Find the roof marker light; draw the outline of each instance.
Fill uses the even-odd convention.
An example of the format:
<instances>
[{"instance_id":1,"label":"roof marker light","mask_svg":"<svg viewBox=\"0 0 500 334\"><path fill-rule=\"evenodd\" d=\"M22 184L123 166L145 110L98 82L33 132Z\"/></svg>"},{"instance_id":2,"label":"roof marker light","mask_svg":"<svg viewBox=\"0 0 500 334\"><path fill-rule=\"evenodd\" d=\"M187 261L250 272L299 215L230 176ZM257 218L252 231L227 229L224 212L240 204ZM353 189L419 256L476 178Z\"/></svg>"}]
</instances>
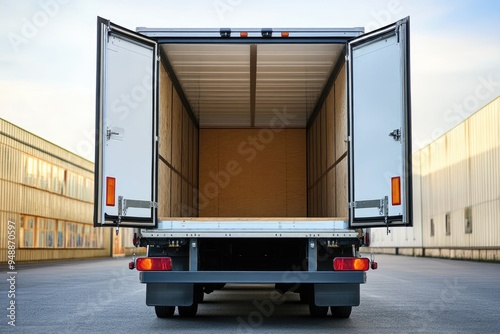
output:
<instances>
[{"instance_id":1,"label":"roof marker light","mask_svg":"<svg viewBox=\"0 0 500 334\"><path fill-rule=\"evenodd\" d=\"M281 32L281 37L285 38L289 37L289 32L283 32L285 31Z\"/></svg>"}]
</instances>

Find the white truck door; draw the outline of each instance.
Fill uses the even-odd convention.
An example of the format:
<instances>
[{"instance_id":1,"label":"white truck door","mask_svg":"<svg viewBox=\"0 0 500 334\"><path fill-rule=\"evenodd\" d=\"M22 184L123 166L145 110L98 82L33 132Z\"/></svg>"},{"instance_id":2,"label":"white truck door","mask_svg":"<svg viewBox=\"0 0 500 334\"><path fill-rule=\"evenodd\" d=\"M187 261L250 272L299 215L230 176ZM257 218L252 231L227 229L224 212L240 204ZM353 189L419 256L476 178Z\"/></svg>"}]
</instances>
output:
<instances>
[{"instance_id":1,"label":"white truck door","mask_svg":"<svg viewBox=\"0 0 500 334\"><path fill-rule=\"evenodd\" d=\"M411 151L409 45L409 17L395 23L359 37L349 42L347 49L348 75L348 125L349 157L348 161L349 183L349 223L352 228L391 226L412 226Z\"/></svg>"},{"instance_id":2,"label":"white truck door","mask_svg":"<svg viewBox=\"0 0 500 334\"><path fill-rule=\"evenodd\" d=\"M158 63L157 42L98 17L96 109L96 145L95 170L94 226L147 227L155 227L157 223L157 177L157 77Z\"/></svg>"}]
</instances>

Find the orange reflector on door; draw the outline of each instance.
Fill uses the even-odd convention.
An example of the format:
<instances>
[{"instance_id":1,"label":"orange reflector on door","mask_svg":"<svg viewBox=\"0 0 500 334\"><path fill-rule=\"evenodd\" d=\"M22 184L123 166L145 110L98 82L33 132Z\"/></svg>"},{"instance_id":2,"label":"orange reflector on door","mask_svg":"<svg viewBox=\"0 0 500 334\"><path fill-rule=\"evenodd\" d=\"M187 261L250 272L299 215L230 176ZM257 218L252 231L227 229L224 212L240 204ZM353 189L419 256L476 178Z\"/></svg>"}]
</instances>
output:
<instances>
[{"instance_id":1,"label":"orange reflector on door","mask_svg":"<svg viewBox=\"0 0 500 334\"><path fill-rule=\"evenodd\" d=\"M401 205L401 178L399 177L392 177L391 180L391 188L392 200L392 204L393 206L397 205Z\"/></svg>"},{"instance_id":2,"label":"orange reflector on door","mask_svg":"<svg viewBox=\"0 0 500 334\"><path fill-rule=\"evenodd\" d=\"M168 271L172 270L173 266L172 259L169 257L146 257L142 258L137 258L136 263L136 267L138 271Z\"/></svg>"},{"instance_id":3,"label":"orange reflector on door","mask_svg":"<svg viewBox=\"0 0 500 334\"><path fill-rule=\"evenodd\" d=\"M367 271L369 268L369 264L370 262L368 258L343 257L338 257L334 259L333 264L334 270L341 271Z\"/></svg>"},{"instance_id":4,"label":"orange reflector on door","mask_svg":"<svg viewBox=\"0 0 500 334\"><path fill-rule=\"evenodd\" d=\"M115 206L115 199L116 183L116 179L112 177L106 177L106 206Z\"/></svg>"}]
</instances>

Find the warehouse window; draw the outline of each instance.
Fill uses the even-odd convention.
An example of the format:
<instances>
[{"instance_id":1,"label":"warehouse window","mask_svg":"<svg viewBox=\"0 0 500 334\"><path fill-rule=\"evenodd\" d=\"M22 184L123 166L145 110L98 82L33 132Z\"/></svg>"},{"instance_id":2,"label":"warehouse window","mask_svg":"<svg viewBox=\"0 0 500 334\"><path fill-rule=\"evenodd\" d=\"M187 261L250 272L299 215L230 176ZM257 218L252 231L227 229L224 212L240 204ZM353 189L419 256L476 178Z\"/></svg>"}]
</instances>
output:
<instances>
[{"instance_id":1,"label":"warehouse window","mask_svg":"<svg viewBox=\"0 0 500 334\"><path fill-rule=\"evenodd\" d=\"M43 248L50 247L50 248L54 247L55 237L55 221L51 219L37 218L36 232L37 238L36 247Z\"/></svg>"},{"instance_id":2,"label":"warehouse window","mask_svg":"<svg viewBox=\"0 0 500 334\"><path fill-rule=\"evenodd\" d=\"M67 172L66 175L66 195L70 197L76 198L77 196L77 178L75 174L70 172Z\"/></svg>"},{"instance_id":3,"label":"warehouse window","mask_svg":"<svg viewBox=\"0 0 500 334\"><path fill-rule=\"evenodd\" d=\"M24 183L30 185L35 186L37 185L38 173L38 163L37 159L29 156L24 156L24 164L23 181Z\"/></svg>"},{"instance_id":4,"label":"warehouse window","mask_svg":"<svg viewBox=\"0 0 500 334\"><path fill-rule=\"evenodd\" d=\"M102 248L103 243L102 240L102 229L98 228L92 228L92 240L91 247L94 248Z\"/></svg>"},{"instance_id":5,"label":"warehouse window","mask_svg":"<svg viewBox=\"0 0 500 334\"><path fill-rule=\"evenodd\" d=\"M68 222L47 218L26 216L22 216L20 227L20 243L21 247L54 248L103 248L102 231L87 224Z\"/></svg>"},{"instance_id":6,"label":"warehouse window","mask_svg":"<svg viewBox=\"0 0 500 334\"><path fill-rule=\"evenodd\" d=\"M63 221L58 221L57 226L57 247L59 248L63 248L64 246L64 231L65 225Z\"/></svg>"},{"instance_id":7,"label":"warehouse window","mask_svg":"<svg viewBox=\"0 0 500 334\"><path fill-rule=\"evenodd\" d=\"M46 219L45 223L46 225L46 247L55 247L55 232L56 224L55 220L51 219Z\"/></svg>"},{"instance_id":8,"label":"warehouse window","mask_svg":"<svg viewBox=\"0 0 500 334\"><path fill-rule=\"evenodd\" d=\"M84 239L83 237L84 247L88 248L89 246L90 248L92 236L90 226L85 226L84 229Z\"/></svg>"},{"instance_id":9,"label":"warehouse window","mask_svg":"<svg viewBox=\"0 0 500 334\"><path fill-rule=\"evenodd\" d=\"M52 169L50 164L44 161L38 161L38 184L39 188L47 190L51 190L51 169Z\"/></svg>"},{"instance_id":10,"label":"warehouse window","mask_svg":"<svg viewBox=\"0 0 500 334\"><path fill-rule=\"evenodd\" d=\"M26 155L24 155L23 170L21 174L23 183L32 186L59 194L88 202L92 202L93 198L93 180L67 170L61 167L56 166L48 162Z\"/></svg>"},{"instance_id":11,"label":"warehouse window","mask_svg":"<svg viewBox=\"0 0 500 334\"><path fill-rule=\"evenodd\" d=\"M33 217L26 216L22 217L21 229L20 234L21 232L21 243L23 247L34 247L34 240L35 222L35 218Z\"/></svg>"},{"instance_id":12,"label":"warehouse window","mask_svg":"<svg viewBox=\"0 0 500 334\"><path fill-rule=\"evenodd\" d=\"M435 232L434 225L434 221L432 218L430 221L430 236L433 237Z\"/></svg>"},{"instance_id":13,"label":"warehouse window","mask_svg":"<svg viewBox=\"0 0 500 334\"><path fill-rule=\"evenodd\" d=\"M464 211L465 229L465 233L467 234L471 234L472 232L472 209L471 207L467 207Z\"/></svg>"},{"instance_id":14,"label":"warehouse window","mask_svg":"<svg viewBox=\"0 0 500 334\"><path fill-rule=\"evenodd\" d=\"M64 192L64 169L60 168L56 166L52 166L52 185L51 190L56 193L62 195Z\"/></svg>"},{"instance_id":15,"label":"warehouse window","mask_svg":"<svg viewBox=\"0 0 500 334\"><path fill-rule=\"evenodd\" d=\"M93 185L93 180L85 178L85 195L84 200L88 202L94 201L93 200L93 194L94 190Z\"/></svg>"},{"instance_id":16,"label":"warehouse window","mask_svg":"<svg viewBox=\"0 0 500 334\"><path fill-rule=\"evenodd\" d=\"M40 218L37 219L36 230L37 239L36 246L39 247L45 247L45 220Z\"/></svg>"},{"instance_id":17,"label":"warehouse window","mask_svg":"<svg viewBox=\"0 0 500 334\"><path fill-rule=\"evenodd\" d=\"M76 174L72 172L67 172L67 180L66 178L67 184L67 190L66 195L80 200L84 200L90 202L92 201L92 183L90 180L86 179L82 176Z\"/></svg>"},{"instance_id":18,"label":"warehouse window","mask_svg":"<svg viewBox=\"0 0 500 334\"><path fill-rule=\"evenodd\" d=\"M445 231L447 236L451 235L451 218L450 213L447 213L445 217Z\"/></svg>"},{"instance_id":19,"label":"warehouse window","mask_svg":"<svg viewBox=\"0 0 500 334\"><path fill-rule=\"evenodd\" d=\"M83 177L78 175L76 181L77 179L77 198L81 200L85 199L84 198L84 192L85 184L84 179Z\"/></svg>"},{"instance_id":20,"label":"warehouse window","mask_svg":"<svg viewBox=\"0 0 500 334\"><path fill-rule=\"evenodd\" d=\"M72 248L76 247L76 224L72 223L66 223L66 247L68 248Z\"/></svg>"},{"instance_id":21,"label":"warehouse window","mask_svg":"<svg viewBox=\"0 0 500 334\"><path fill-rule=\"evenodd\" d=\"M81 224L76 224L76 247L80 248L83 247L84 238L83 231L83 225Z\"/></svg>"}]
</instances>

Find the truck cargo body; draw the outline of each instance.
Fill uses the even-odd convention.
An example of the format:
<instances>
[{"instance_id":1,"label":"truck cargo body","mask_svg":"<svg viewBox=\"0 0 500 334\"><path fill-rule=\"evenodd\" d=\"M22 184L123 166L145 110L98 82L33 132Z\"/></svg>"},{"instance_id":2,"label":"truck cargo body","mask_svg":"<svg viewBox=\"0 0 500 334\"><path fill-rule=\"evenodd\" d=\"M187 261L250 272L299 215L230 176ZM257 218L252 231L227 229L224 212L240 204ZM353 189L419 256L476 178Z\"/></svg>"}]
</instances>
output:
<instances>
[{"instance_id":1,"label":"truck cargo body","mask_svg":"<svg viewBox=\"0 0 500 334\"><path fill-rule=\"evenodd\" d=\"M176 305L181 315L193 315L203 295L230 283L273 283L280 292L297 291L309 305L312 315L321 315L330 307L334 316L349 316L351 307L360 304L359 284L364 283L370 260L360 258L359 247L368 242L365 228L411 226L409 54L409 18L365 35L362 29L161 29L139 28L135 33L98 17L96 149L95 225L136 228L135 245L148 247L147 259L137 259L141 282L147 284L146 304L155 306L158 317L171 316Z\"/></svg>"}]
</instances>

